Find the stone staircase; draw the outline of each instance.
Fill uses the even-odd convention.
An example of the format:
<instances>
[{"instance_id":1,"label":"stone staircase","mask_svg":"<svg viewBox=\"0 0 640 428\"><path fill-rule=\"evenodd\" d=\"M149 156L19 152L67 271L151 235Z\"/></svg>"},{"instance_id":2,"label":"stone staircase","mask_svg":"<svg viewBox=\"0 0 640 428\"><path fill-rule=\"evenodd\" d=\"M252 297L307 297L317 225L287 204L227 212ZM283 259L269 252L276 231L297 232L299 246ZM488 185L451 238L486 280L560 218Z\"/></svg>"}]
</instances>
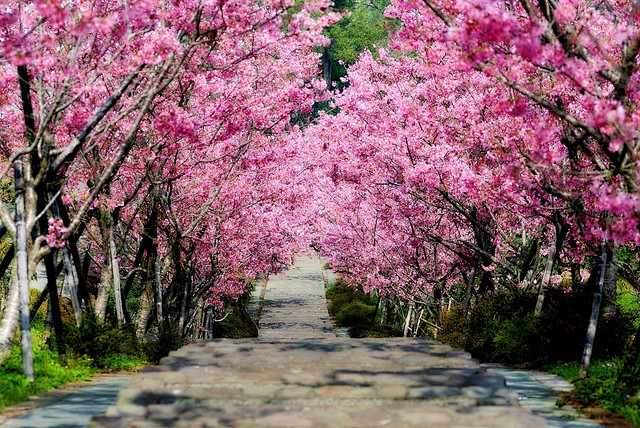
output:
<instances>
[{"instance_id":1,"label":"stone staircase","mask_svg":"<svg viewBox=\"0 0 640 428\"><path fill-rule=\"evenodd\" d=\"M302 258L286 275L269 279L261 319L261 337L256 339L231 340L225 339L196 343L171 353L159 366L149 368L133 377L127 389L120 392L117 405L110 408L104 416L93 418L89 427L165 426L196 427L223 426L256 427L369 427L373 426L470 427L543 427L546 421L518 405L518 393L506 388L504 378L489 373L466 353L431 340L418 338L374 339L352 339L335 337L328 325L320 261Z\"/></svg>"}]
</instances>

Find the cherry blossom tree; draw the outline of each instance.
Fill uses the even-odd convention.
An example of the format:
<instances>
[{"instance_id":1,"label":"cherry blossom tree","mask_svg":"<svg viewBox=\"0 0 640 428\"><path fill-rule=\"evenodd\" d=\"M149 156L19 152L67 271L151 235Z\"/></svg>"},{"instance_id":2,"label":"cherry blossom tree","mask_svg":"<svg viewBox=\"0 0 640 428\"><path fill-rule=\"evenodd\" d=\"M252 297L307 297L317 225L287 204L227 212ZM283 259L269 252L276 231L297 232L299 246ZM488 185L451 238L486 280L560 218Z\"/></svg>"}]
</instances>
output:
<instances>
[{"instance_id":1,"label":"cherry blossom tree","mask_svg":"<svg viewBox=\"0 0 640 428\"><path fill-rule=\"evenodd\" d=\"M15 212L10 201L0 203L0 219L13 240L17 256L0 329L0 359L4 359L12 343L18 312L18 290L26 290L29 275L42 258L49 259L57 248L69 249L79 272L77 246L82 244L81 232L96 209L102 226L102 242L103 282L95 306L102 312L109 286L107 261L116 262L106 249L115 247L107 226L118 222L107 210L134 202L137 186L118 186L134 176L140 184L145 166L160 167L162 162L145 162L144 156L154 154L169 158L189 149L194 160L208 143L219 150L218 156L231 157L223 145L251 129L264 133L281 131L291 111L309 109L316 91L311 78L316 73L318 57L311 48L326 43L320 29L334 21L336 16L321 13L329 6L324 1L307 1L297 13L290 12L293 2L275 0L256 4L251 2L201 1L186 2L108 1L85 3L3 1L0 13L0 92L1 147L3 160L2 178L14 171ZM23 344L28 348L28 303L23 292L22 313ZM208 159L200 157L201 176L208 177ZM53 263L46 263L51 285L55 285ZM146 174L147 186L159 174ZM215 193L215 185L209 185L210 192ZM183 163L183 169L195 166ZM212 171L211 176L224 173Z\"/></svg>"}]
</instances>

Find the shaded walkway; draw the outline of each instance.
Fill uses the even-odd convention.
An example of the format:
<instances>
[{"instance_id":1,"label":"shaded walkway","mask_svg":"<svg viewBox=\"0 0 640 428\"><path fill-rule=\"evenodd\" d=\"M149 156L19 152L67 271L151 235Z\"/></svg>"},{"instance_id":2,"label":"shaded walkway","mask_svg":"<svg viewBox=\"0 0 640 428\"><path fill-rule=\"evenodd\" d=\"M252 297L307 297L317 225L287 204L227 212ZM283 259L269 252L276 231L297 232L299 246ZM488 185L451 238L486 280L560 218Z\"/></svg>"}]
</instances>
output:
<instances>
[{"instance_id":1,"label":"shaded walkway","mask_svg":"<svg viewBox=\"0 0 640 428\"><path fill-rule=\"evenodd\" d=\"M258 339L229 340L223 339L193 344L170 354L159 366L148 369L134 377L127 388L119 394L117 405L109 409L104 417L93 418L90 427L131 426L346 426L539 427L544 426L544 420L518 405L518 394L507 388L503 378L489 373L466 353L436 342L419 338L373 339L336 338L329 323L319 261L301 258L288 273L270 279L265 294L260 322L261 331Z\"/></svg>"}]
</instances>

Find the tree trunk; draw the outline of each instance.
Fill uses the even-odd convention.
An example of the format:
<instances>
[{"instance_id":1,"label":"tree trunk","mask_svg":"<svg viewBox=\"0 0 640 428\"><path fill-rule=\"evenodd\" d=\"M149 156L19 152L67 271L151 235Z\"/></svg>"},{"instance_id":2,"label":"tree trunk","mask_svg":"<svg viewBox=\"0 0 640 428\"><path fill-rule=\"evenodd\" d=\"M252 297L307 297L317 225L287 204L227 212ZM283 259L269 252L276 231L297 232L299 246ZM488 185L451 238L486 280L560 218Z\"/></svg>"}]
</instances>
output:
<instances>
[{"instance_id":1,"label":"tree trunk","mask_svg":"<svg viewBox=\"0 0 640 428\"><path fill-rule=\"evenodd\" d=\"M538 291L538 295L535 310L535 314L538 315L541 313L549 284L552 271L555 264L556 255L557 251L557 243L559 235L557 227L554 227L554 232L551 246L549 250L548 256L542 280Z\"/></svg>"},{"instance_id":2,"label":"tree trunk","mask_svg":"<svg viewBox=\"0 0 640 428\"><path fill-rule=\"evenodd\" d=\"M471 300L475 286L475 282L477 274L478 267L476 266L472 269L472 273L467 283L465 295L465 300L463 306L463 311L465 315L467 314L469 309Z\"/></svg>"},{"instance_id":3,"label":"tree trunk","mask_svg":"<svg viewBox=\"0 0 640 428\"><path fill-rule=\"evenodd\" d=\"M23 368L25 377L32 382L34 381L33 355L29 314L29 280L28 257L25 203L25 188L22 156L19 156L14 163L15 214L16 236L16 255L17 285L19 290L21 335Z\"/></svg>"},{"instance_id":4,"label":"tree trunk","mask_svg":"<svg viewBox=\"0 0 640 428\"><path fill-rule=\"evenodd\" d=\"M65 365L67 361L66 344L63 328L63 324L61 316L57 284L57 273L54 264L54 254L50 254L46 256L44 261L47 274L47 287L49 298L49 311L51 315L53 325L56 338L56 345L60 362Z\"/></svg>"},{"instance_id":5,"label":"tree trunk","mask_svg":"<svg viewBox=\"0 0 640 428\"><path fill-rule=\"evenodd\" d=\"M571 266L572 290L577 290L581 287L582 283L580 272L581 265L577 263L572 263Z\"/></svg>"},{"instance_id":6,"label":"tree trunk","mask_svg":"<svg viewBox=\"0 0 640 428\"><path fill-rule=\"evenodd\" d=\"M604 282L607 263L607 246L603 241L600 265L598 275L597 287L594 294L591 314L588 326L587 335L583 352L580 374L586 375L589 367L597 326L601 303L602 291Z\"/></svg>"},{"instance_id":7,"label":"tree trunk","mask_svg":"<svg viewBox=\"0 0 640 428\"><path fill-rule=\"evenodd\" d=\"M184 337L185 331L185 326L188 314L188 304L191 297L191 278L187 277L184 281L183 288L184 286L181 302L180 312L179 319L179 333L181 337Z\"/></svg>"},{"instance_id":8,"label":"tree trunk","mask_svg":"<svg viewBox=\"0 0 640 428\"><path fill-rule=\"evenodd\" d=\"M78 306L83 310L91 307L91 301L87 287L87 276L90 260L88 257L83 263L80 257L77 245L77 239L83 232L86 225L85 223L76 230L73 236L70 236L65 247L71 258L75 267L76 289L76 294L78 298ZM59 216L65 224L69 224L70 220L67 209L59 199L59 203L52 208L55 216Z\"/></svg>"},{"instance_id":9,"label":"tree trunk","mask_svg":"<svg viewBox=\"0 0 640 428\"><path fill-rule=\"evenodd\" d=\"M142 340L146 333L149 320L153 307L154 299L154 286L153 288L154 280L153 269L147 271L147 273L144 278L144 286L139 299L139 307L136 319L136 335L138 340ZM149 269L149 264L153 266L152 262L147 261L147 266Z\"/></svg>"},{"instance_id":10,"label":"tree trunk","mask_svg":"<svg viewBox=\"0 0 640 428\"><path fill-rule=\"evenodd\" d=\"M413 310L413 306L409 305L408 310L407 316L406 316L404 328L403 333L403 337L407 337L408 336L409 328L412 316Z\"/></svg>"},{"instance_id":11,"label":"tree trunk","mask_svg":"<svg viewBox=\"0 0 640 428\"><path fill-rule=\"evenodd\" d=\"M95 302L95 312L97 320L99 324L104 324L106 316L106 310L111 291L113 276L111 249L110 243L112 238L110 226L112 223L111 214L104 209L100 209L100 214L99 221L102 239L103 257L103 264L101 267L101 272L100 281L98 285L98 290Z\"/></svg>"},{"instance_id":12,"label":"tree trunk","mask_svg":"<svg viewBox=\"0 0 640 428\"><path fill-rule=\"evenodd\" d=\"M322 58L323 78L327 86L327 90L331 90L332 80L332 74L331 72L332 68L331 59L329 53L329 47L324 47Z\"/></svg>"},{"instance_id":13,"label":"tree trunk","mask_svg":"<svg viewBox=\"0 0 640 428\"><path fill-rule=\"evenodd\" d=\"M617 243L613 243L611 247L608 251L607 257L608 261L605 272L602 294L602 305L603 303L602 311L603 315L609 317L615 314L617 310L616 304L618 271L619 263L619 246Z\"/></svg>"},{"instance_id":14,"label":"tree trunk","mask_svg":"<svg viewBox=\"0 0 640 428\"><path fill-rule=\"evenodd\" d=\"M124 314L124 304L123 300L121 282L118 259L117 258L117 250L114 237L114 224L112 219L110 226L111 233L109 235L109 244L111 260L112 274L114 285L114 291L116 307L116 314L118 326L123 326L126 322Z\"/></svg>"},{"instance_id":15,"label":"tree trunk","mask_svg":"<svg viewBox=\"0 0 640 428\"><path fill-rule=\"evenodd\" d=\"M14 263L14 269L12 269L12 276L8 292L5 299L6 303L3 317L0 323L0 364L3 363L11 352L19 321L19 313L20 309L19 300L19 290L17 280L17 276Z\"/></svg>"},{"instance_id":16,"label":"tree trunk","mask_svg":"<svg viewBox=\"0 0 640 428\"><path fill-rule=\"evenodd\" d=\"M155 297L156 317L156 321L158 325L158 329L162 330L164 322L163 305L163 297L161 276L161 268L160 266L161 258L156 254L154 266L155 288Z\"/></svg>"},{"instance_id":17,"label":"tree trunk","mask_svg":"<svg viewBox=\"0 0 640 428\"><path fill-rule=\"evenodd\" d=\"M77 327L80 327L82 320L82 310L78 296L77 276L69 254L68 250L65 245L62 250L66 271L66 276L67 284L71 300Z\"/></svg>"}]
</instances>

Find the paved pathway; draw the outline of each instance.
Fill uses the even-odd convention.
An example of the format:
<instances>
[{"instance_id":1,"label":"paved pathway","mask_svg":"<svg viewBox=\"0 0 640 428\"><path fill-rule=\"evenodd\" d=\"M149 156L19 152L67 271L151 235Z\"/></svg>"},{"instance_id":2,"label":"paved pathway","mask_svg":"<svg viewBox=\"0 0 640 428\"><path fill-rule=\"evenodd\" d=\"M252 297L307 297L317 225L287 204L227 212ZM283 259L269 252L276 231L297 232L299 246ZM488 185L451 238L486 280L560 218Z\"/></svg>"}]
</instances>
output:
<instances>
[{"instance_id":1,"label":"paved pathway","mask_svg":"<svg viewBox=\"0 0 640 428\"><path fill-rule=\"evenodd\" d=\"M334 337L329 323L319 262L304 258L283 276L271 278L265 295L260 321L261 331L259 339L216 340L190 345L170 354L162 363L134 376L127 389L119 393L117 405L109 409L103 417L96 417L90 422L91 427L158 426L341 426L537 427L545 426L544 419L519 406L517 393L505 387L504 378L489 373L466 353L436 342L419 338L373 339L351 339Z\"/></svg>"},{"instance_id":2,"label":"paved pathway","mask_svg":"<svg viewBox=\"0 0 640 428\"><path fill-rule=\"evenodd\" d=\"M267 339L312 338L331 337L335 336L328 312L325 295L324 281L321 274L324 263L320 259L302 258L297 260L294 266L281 275L276 276L269 279L265 294L259 324L260 330L259 337Z\"/></svg>"},{"instance_id":3,"label":"paved pathway","mask_svg":"<svg viewBox=\"0 0 640 428\"><path fill-rule=\"evenodd\" d=\"M127 386L130 375L118 375L106 380L95 383L64 395L60 399L35 409L17 418L11 419L0 425L4 428L33 427L85 427L93 415L104 413L108 407L115 403L118 392Z\"/></svg>"},{"instance_id":4,"label":"paved pathway","mask_svg":"<svg viewBox=\"0 0 640 428\"><path fill-rule=\"evenodd\" d=\"M573 387L569 382L557 376L543 372L519 370L495 364L482 365L492 372L505 378L508 387L516 391L519 395L520 404L530 409L536 414L544 417L548 427L567 428L595 428L601 426L595 422L580 416L576 409L566 405L561 407L556 406L558 393L571 391Z\"/></svg>"}]
</instances>

